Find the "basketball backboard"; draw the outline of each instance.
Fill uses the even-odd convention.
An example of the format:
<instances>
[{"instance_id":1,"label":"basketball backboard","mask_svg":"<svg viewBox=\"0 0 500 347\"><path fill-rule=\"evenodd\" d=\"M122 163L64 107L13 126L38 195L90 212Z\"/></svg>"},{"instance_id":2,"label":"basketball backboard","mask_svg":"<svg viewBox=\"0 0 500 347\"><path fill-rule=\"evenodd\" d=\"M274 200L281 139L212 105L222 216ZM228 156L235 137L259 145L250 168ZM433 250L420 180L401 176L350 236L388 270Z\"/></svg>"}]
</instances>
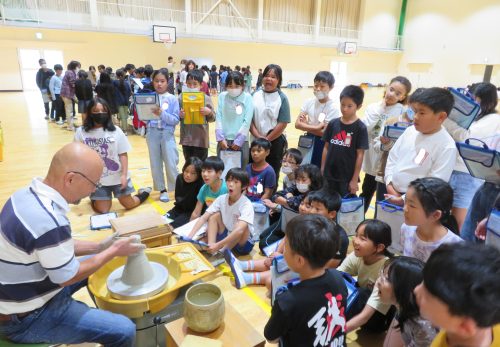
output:
<instances>
[{"instance_id":1,"label":"basketball backboard","mask_svg":"<svg viewBox=\"0 0 500 347\"><path fill-rule=\"evenodd\" d=\"M168 26L157 25L153 25L153 40L154 42L163 43L166 41L168 41L172 43L176 43L176 27Z\"/></svg>"}]
</instances>

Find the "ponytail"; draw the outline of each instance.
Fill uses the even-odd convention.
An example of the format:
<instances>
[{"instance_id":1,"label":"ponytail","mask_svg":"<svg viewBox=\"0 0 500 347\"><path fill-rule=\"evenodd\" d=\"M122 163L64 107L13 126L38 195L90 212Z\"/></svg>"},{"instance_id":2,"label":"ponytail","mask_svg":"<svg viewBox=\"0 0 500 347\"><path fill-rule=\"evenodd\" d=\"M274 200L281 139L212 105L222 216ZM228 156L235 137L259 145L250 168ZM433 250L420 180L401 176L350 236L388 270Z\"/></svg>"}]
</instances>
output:
<instances>
[{"instance_id":1,"label":"ponytail","mask_svg":"<svg viewBox=\"0 0 500 347\"><path fill-rule=\"evenodd\" d=\"M440 219L440 223L448 229L459 236L459 230L458 223L456 219L451 213L451 211L443 211Z\"/></svg>"}]
</instances>

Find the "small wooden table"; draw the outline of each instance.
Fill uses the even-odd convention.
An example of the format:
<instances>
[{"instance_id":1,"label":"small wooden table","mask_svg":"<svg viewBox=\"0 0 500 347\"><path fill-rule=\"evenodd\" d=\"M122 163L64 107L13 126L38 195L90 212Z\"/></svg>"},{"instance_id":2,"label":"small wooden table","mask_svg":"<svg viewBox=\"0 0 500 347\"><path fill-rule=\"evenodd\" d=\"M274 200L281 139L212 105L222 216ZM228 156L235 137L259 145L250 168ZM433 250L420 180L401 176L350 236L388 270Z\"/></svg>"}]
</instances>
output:
<instances>
[{"instance_id":1,"label":"small wooden table","mask_svg":"<svg viewBox=\"0 0 500 347\"><path fill-rule=\"evenodd\" d=\"M189 334L217 340L221 341L224 347L260 347L265 345L265 338L251 326L230 304L226 302L225 309L225 314L224 321L219 328L212 332L208 333L201 333L195 332L188 328L184 318L181 318L172 322L165 324L167 347L177 347L181 345L185 337Z\"/></svg>"}]
</instances>

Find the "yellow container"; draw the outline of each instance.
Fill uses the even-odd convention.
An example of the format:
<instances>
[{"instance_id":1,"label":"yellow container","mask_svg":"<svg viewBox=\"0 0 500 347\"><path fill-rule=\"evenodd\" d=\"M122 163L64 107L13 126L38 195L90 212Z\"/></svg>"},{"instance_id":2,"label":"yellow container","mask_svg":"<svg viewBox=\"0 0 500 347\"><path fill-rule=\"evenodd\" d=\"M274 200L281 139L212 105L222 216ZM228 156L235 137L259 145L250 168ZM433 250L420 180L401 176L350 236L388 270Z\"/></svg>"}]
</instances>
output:
<instances>
[{"instance_id":1,"label":"yellow container","mask_svg":"<svg viewBox=\"0 0 500 347\"><path fill-rule=\"evenodd\" d=\"M214 272L215 268L197 251L191 243L182 243L159 248L145 250L148 260L157 262L165 266L169 272L169 277L166 288L158 294L148 298L133 300L120 300L112 298L107 288L107 278L114 270L126 263L126 257L117 257L110 261L89 277L88 288L94 296L98 307L113 312L122 314L132 318L140 318L146 313L155 313L160 311L173 302L176 298L180 288L206 276ZM203 268L207 271L198 272L196 271Z\"/></svg>"}]
</instances>

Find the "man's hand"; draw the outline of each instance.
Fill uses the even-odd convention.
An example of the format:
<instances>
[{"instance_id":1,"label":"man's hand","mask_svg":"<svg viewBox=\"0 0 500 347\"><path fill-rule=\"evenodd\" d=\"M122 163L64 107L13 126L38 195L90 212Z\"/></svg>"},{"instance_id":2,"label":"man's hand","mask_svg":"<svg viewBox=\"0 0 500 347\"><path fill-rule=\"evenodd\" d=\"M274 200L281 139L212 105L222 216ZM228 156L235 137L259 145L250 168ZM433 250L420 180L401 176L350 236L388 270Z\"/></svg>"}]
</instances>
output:
<instances>
[{"instance_id":1,"label":"man's hand","mask_svg":"<svg viewBox=\"0 0 500 347\"><path fill-rule=\"evenodd\" d=\"M180 119L184 119L185 117L185 113L184 109L180 109L179 114Z\"/></svg>"},{"instance_id":2,"label":"man's hand","mask_svg":"<svg viewBox=\"0 0 500 347\"><path fill-rule=\"evenodd\" d=\"M221 151L222 150L226 150L228 149L228 145L226 140L223 140L219 142L220 144Z\"/></svg>"},{"instance_id":3,"label":"man's hand","mask_svg":"<svg viewBox=\"0 0 500 347\"><path fill-rule=\"evenodd\" d=\"M111 235L104 239L99 243L99 253L110 247L117 239L119 235L119 234L118 230Z\"/></svg>"},{"instance_id":4,"label":"man's hand","mask_svg":"<svg viewBox=\"0 0 500 347\"><path fill-rule=\"evenodd\" d=\"M114 252L114 256L127 256L138 252L146 248L144 244L136 242L136 239L132 236L130 236L125 238L121 238L112 243L110 247Z\"/></svg>"}]
</instances>

